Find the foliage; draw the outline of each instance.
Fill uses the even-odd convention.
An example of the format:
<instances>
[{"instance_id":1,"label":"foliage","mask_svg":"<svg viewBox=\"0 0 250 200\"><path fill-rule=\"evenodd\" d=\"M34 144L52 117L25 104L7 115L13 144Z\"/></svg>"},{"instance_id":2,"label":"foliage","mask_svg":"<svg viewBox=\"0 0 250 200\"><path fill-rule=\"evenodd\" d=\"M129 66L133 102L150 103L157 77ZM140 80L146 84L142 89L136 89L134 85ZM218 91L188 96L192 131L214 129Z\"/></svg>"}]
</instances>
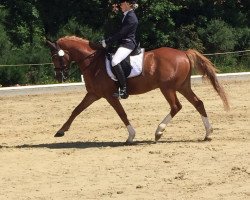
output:
<instances>
[{"instance_id":1,"label":"foliage","mask_svg":"<svg viewBox=\"0 0 250 200\"><path fill-rule=\"evenodd\" d=\"M205 48L203 45L203 43L194 25L193 24L191 25L183 25L178 28L171 36L171 38L175 45L174 46L175 48L182 49L192 48L202 52Z\"/></svg>"},{"instance_id":2,"label":"foliage","mask_svg":"<svg viewBox=\"0 0 250 200\"><path fill-rule=\"evenodd\" d=\"M10 47L10 42L6 32L5 33L5 28L3 24L2 22L1 24L1 20L0 22L0 31L1 29L0 34L0 56L1 60L5 61L4 60L5 56L7 55ZM0 8L0 20L6 16L6 11Z\"/></svg>"},{"instance_id":3,"label":"foliage","mask_svg":"<svg viewBox=\"0 0 250 200\"><path fill-rule=\"evenodd\" d=\"M66 24L59 30L57 38L58 37L62 37L66 35L76 35L80 37L85 38L92 41L99 41L102 36L102 32L94 29L90 27L87 25L84 26L79 23L75 18L73 18L69 20L67 24Z\"/></svg>"},{"instance_id":4,"label":"foliage","mask_svg":"<svg viewBox=\"0 0 250 200\"><path fill-rule=\"evenodd\" d=\"M43 33L41 29L41 26L39 26L40 22L39 18L39 14L35 6L33 5L32 0L28 0L26 1L4 1L5 3L4 4L6 8L9 8L8 13L5 17L3 23L6 28L6 32L10 38L10 39L16 46L20 46L26 43L28 43L32 44L34 40L34 37L44 34Z\"/></svg>"},{"instance_id":5,"label":"foliage","mask_svg":"<svg viewBox=\"0 0 250 200\"><path fill-rule=\"evenodd\" d=\"M75 35L95 41L98 41L116 31L123 16L112 12L112 4L113 0L66 0L62 1L56 0L45 1L39 0L0 0L0 65L13 64L38 63L46 63L51 62L49 50L44 44L44 38L48 37L55 40L66 35ZM237 1L233 0L157 0L138 0L139 7L136 11L139 21L138 33L137 38L143 47L149 49L166 46L182 49L194 48L202 52L208 53L243 50L250 48L250 19L249 0L241 0ZM27 66L23 67L0 67L0 84L4 86L18 84L35 84L50 83L54 81L53 76L53 69L51 65L43 66ZM215 64L218 65L222 72L239 71L250 71L249 66L249 53L235 55L215 56L210 57ZM79 73L75 74L70 81L79 81Z\"/></svg>"},{"instance_id":6,"label":"foliage","mask_svg":"<svg viewBox=\"0 0 250 200\"><path fill-rule=\"evenodd\" d=\"M4 86L8 85L23 84L23 85L28 84L36 84L49 82L53 80L53 73L54 75L53 69L51 65L35 66L27 65L34 63L34 64L39 63L47 63L51 61L48 59L49 51L41 45L37 45L32 46L28 45L23 45L22 48L18 48L12 47L7 55L5 55L5 65L9 65L28 64L23 66L5 67L0 67L0 83Z\"/></svg>"},{"instance_id":7,"label":"foliage","mask_svg":"<svg viewBox=\"0 0 250 200\"><path fill-rule=\"evenodd\" d=\"M237 28L236 31L236 36L237 40L236 47L237 50L246 49L250 49L250 28L248 27L244 27L246 28Z\"/></svg>"},{"instance_id":8,"label":"foliage","mask_svg":"<svg viewBox=\"0 0 250 200\"><path fill-rule=\"evenodd\" d=\"M172 18L171 19L171 14L179 9L180 8L170 1L168 0L160 0L156 1L152 0L142 0L141 3L140 1L141 5L137 10L139 19L140 19L139 34L139 39L143 45L149 48L154 48L162 46L169 46L173 45L169 38L170 37L170 33L174 30L174 22Z\"/></svg>"},{"instance_id":9,"label":"foliage","mask_svg":"<svg viewBox=\"0 0 250 200\"><path fill-rule=\"evenodd\" d=\"M236 42L235 30L226 23L224 21L218 20L211 20L206 26L205 28L200 28L198 31L201 36L203 42L206 47L206 50L211 52L215 52L217 51L221 52L226 51L230 51L234 50L237 40Z\"/></svg>"}]
</instances>

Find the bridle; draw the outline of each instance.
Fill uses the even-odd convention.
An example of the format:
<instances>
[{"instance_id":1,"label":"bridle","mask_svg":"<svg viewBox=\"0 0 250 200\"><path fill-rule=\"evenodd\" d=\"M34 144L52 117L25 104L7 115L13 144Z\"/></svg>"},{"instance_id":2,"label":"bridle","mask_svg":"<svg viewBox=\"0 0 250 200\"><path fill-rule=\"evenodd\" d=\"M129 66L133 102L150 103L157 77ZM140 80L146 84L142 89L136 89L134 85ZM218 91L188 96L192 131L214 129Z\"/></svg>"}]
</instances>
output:
<instances>
[{"instance_id":1,"label":"bridle","mask_svg":"<svg viewBox=\"0 0 250 200\"><path fill-rule=\"evenodd\" d=\"M63 82L70 78L78 69L74 70L73 72L68 75L69 67L63 60L63 59L67 54L69 58L69 52L66 50L61 49L57 43L56 42L57 52L52 55L52 59L57 56L59 59L59 66L61 67L55 67L54 69L55 71L60 73L62 78L62 82ZM84 61L95 56L97 51L94 51L94 52L80 60L79 63L79 64ZM93 62L92 60L82 71L84 71L83 72L89 68Z\"/></svg>"},{"instance_id":2,"label":"bridle","mask_svg":"<svg viewBox=\"0 0 250 200\"><path fill-rule=\"evenodd\" d=\"M52 59L57 56L59 59L59 61L60 67L55 67L54 69L55 71L59 71L60 75L61 73L62 78L62 82L68 79L69 77L68 75L67 77L68 70L69 72L69 67L64 63L63 59L65 55L65 53L69 55L68 51L60 49L59 49L57 53L55 53L51 56L52 58Z\"/></svg>"}]
</instances>

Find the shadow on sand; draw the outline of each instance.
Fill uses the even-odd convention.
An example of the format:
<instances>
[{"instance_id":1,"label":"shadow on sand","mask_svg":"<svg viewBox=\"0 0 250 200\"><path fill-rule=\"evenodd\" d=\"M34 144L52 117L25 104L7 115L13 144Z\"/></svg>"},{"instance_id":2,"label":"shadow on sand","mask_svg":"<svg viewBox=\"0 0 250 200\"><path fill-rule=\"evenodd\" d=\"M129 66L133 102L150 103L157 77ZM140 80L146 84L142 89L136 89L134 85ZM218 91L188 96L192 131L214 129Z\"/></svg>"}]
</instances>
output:
<instances>
[{"instance_id":1,"label":"shadow on sand","mask_svg":"<svg viewBox=\"0 0 250 200\"><path fill-rule=\"evenodd\" d=\"M89 142L68 142L54 143L34 144L26 144L14 146L2 145L0 145L0 149L3 148L12 148L23 149L28 148L26 149L33 148L39 148L58 149L69 149L74 148L79 149L98 148L102 148L113 147L111 148L120 147L144 145L164 144L179 143L185 143L183 144L190 143L202 143L206 141L200 140L188 140L168 141L158 141L157 143L153 141L147 141L136 141L132 143L134 144L127 144L123 142L95 142L97 141Z\"/></svg>"}]
</instances>

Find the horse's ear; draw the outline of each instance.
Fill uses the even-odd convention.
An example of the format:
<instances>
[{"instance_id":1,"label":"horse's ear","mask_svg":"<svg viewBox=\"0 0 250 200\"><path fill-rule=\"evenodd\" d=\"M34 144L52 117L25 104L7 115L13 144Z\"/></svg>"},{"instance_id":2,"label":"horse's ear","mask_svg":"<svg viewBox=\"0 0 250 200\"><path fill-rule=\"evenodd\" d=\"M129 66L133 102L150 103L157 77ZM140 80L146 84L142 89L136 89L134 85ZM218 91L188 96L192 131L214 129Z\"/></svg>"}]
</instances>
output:
<instances>
[{"instance_id":1,"label":"horse's ear","mask_svg":"<svg viewBox=\"0 0 250 200\"><path fill-rule=\"evenodd\" d=\"M50 40L46 38L46 41L45 41L47 45L48 45L51 50L57 50L56 44Z\"/></svg>"}]
</instances>

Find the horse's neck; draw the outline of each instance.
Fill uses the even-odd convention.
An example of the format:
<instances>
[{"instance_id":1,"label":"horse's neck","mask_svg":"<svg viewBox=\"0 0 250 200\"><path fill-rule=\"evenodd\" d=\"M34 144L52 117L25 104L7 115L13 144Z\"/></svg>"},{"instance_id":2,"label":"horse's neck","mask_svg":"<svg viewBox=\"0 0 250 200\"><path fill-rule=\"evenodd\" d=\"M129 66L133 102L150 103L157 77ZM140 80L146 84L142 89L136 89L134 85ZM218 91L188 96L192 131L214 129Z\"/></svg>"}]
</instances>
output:
<instances>
[{"instance_id":1,"label":"horse's neck","mask_svg":"<svg viewBox=\"0 0 250 200\"><path fill-rule=\"evenodd\" d=\"M84 57L86 57L92 53L93 51L89 46L88 41L80 40L82 39L72 38L67 39L67 38L59 41L59 45L60 45L62 49L64 49L68 51L70 55L71 61L75 61L77 63L81 62Z\"/></svg>"},{"instance_id":2,"label":"horse's neck","mask_svg":"<svg viewBox=\"0 0 250 200\"><path fill-rule=\"evenodd\" d=\"M95 90L95 88L97 85L98 80L100 77L101 76L105 74L104 69L105 69L104 64L104 55L102 52L98 52L98 50L90 59L90 63L89 61L88 65L84 65L84 63L80 64L79 66L82 74L84 78L85 86L87 90L88 91Z\"/></svg>"},{"instance_id":3,"label":"horse's neck","mask_svg":"<svg viewBox=\"0 0 250 200\"><path fill-rule=\"evenodd\" d=\"M87 82L92 82L94 76L100 67L100 66L96 64L99 62L100 54L103 54L100 52L98 52L92 49L87 42L79 40L80 41L72 41L71 43L67 43L67 45L65 45L65 47L68 51L70 55L71 61L75 61L79 67L84 77L86 83ZM99 60L94 60L97 59Z\"/></svg>"},{"instance_id":4,"label":"horse's neck","mask_svg":"<svg viewBox=\"0 0 250 200\"><path fill-rule=\"evenodd\" d=\"M94 51L88 50L86 48L80 47L75 47L70 49L72 50L70 51L71 53L72 61L74 61L79 64L83 61L84 61L84 59L89 57Z\"/></svg>"},{"instance_id":5,"label":"horse's neck","mask_svg":"<svg viewBox=\"0 0 250 200\"><path fill-rule=\"evenodd\" d=\"M81 71L84 76L91 76L99 69L96 69L101 67L98 65L97 64L102 55L104 56L104 54L103 53L96 50L94 50L87 46L88 47L79 46L81 47L76 47L71 50L72 61L75 61L78 65Z\"/></svg>"}]
</instances>

